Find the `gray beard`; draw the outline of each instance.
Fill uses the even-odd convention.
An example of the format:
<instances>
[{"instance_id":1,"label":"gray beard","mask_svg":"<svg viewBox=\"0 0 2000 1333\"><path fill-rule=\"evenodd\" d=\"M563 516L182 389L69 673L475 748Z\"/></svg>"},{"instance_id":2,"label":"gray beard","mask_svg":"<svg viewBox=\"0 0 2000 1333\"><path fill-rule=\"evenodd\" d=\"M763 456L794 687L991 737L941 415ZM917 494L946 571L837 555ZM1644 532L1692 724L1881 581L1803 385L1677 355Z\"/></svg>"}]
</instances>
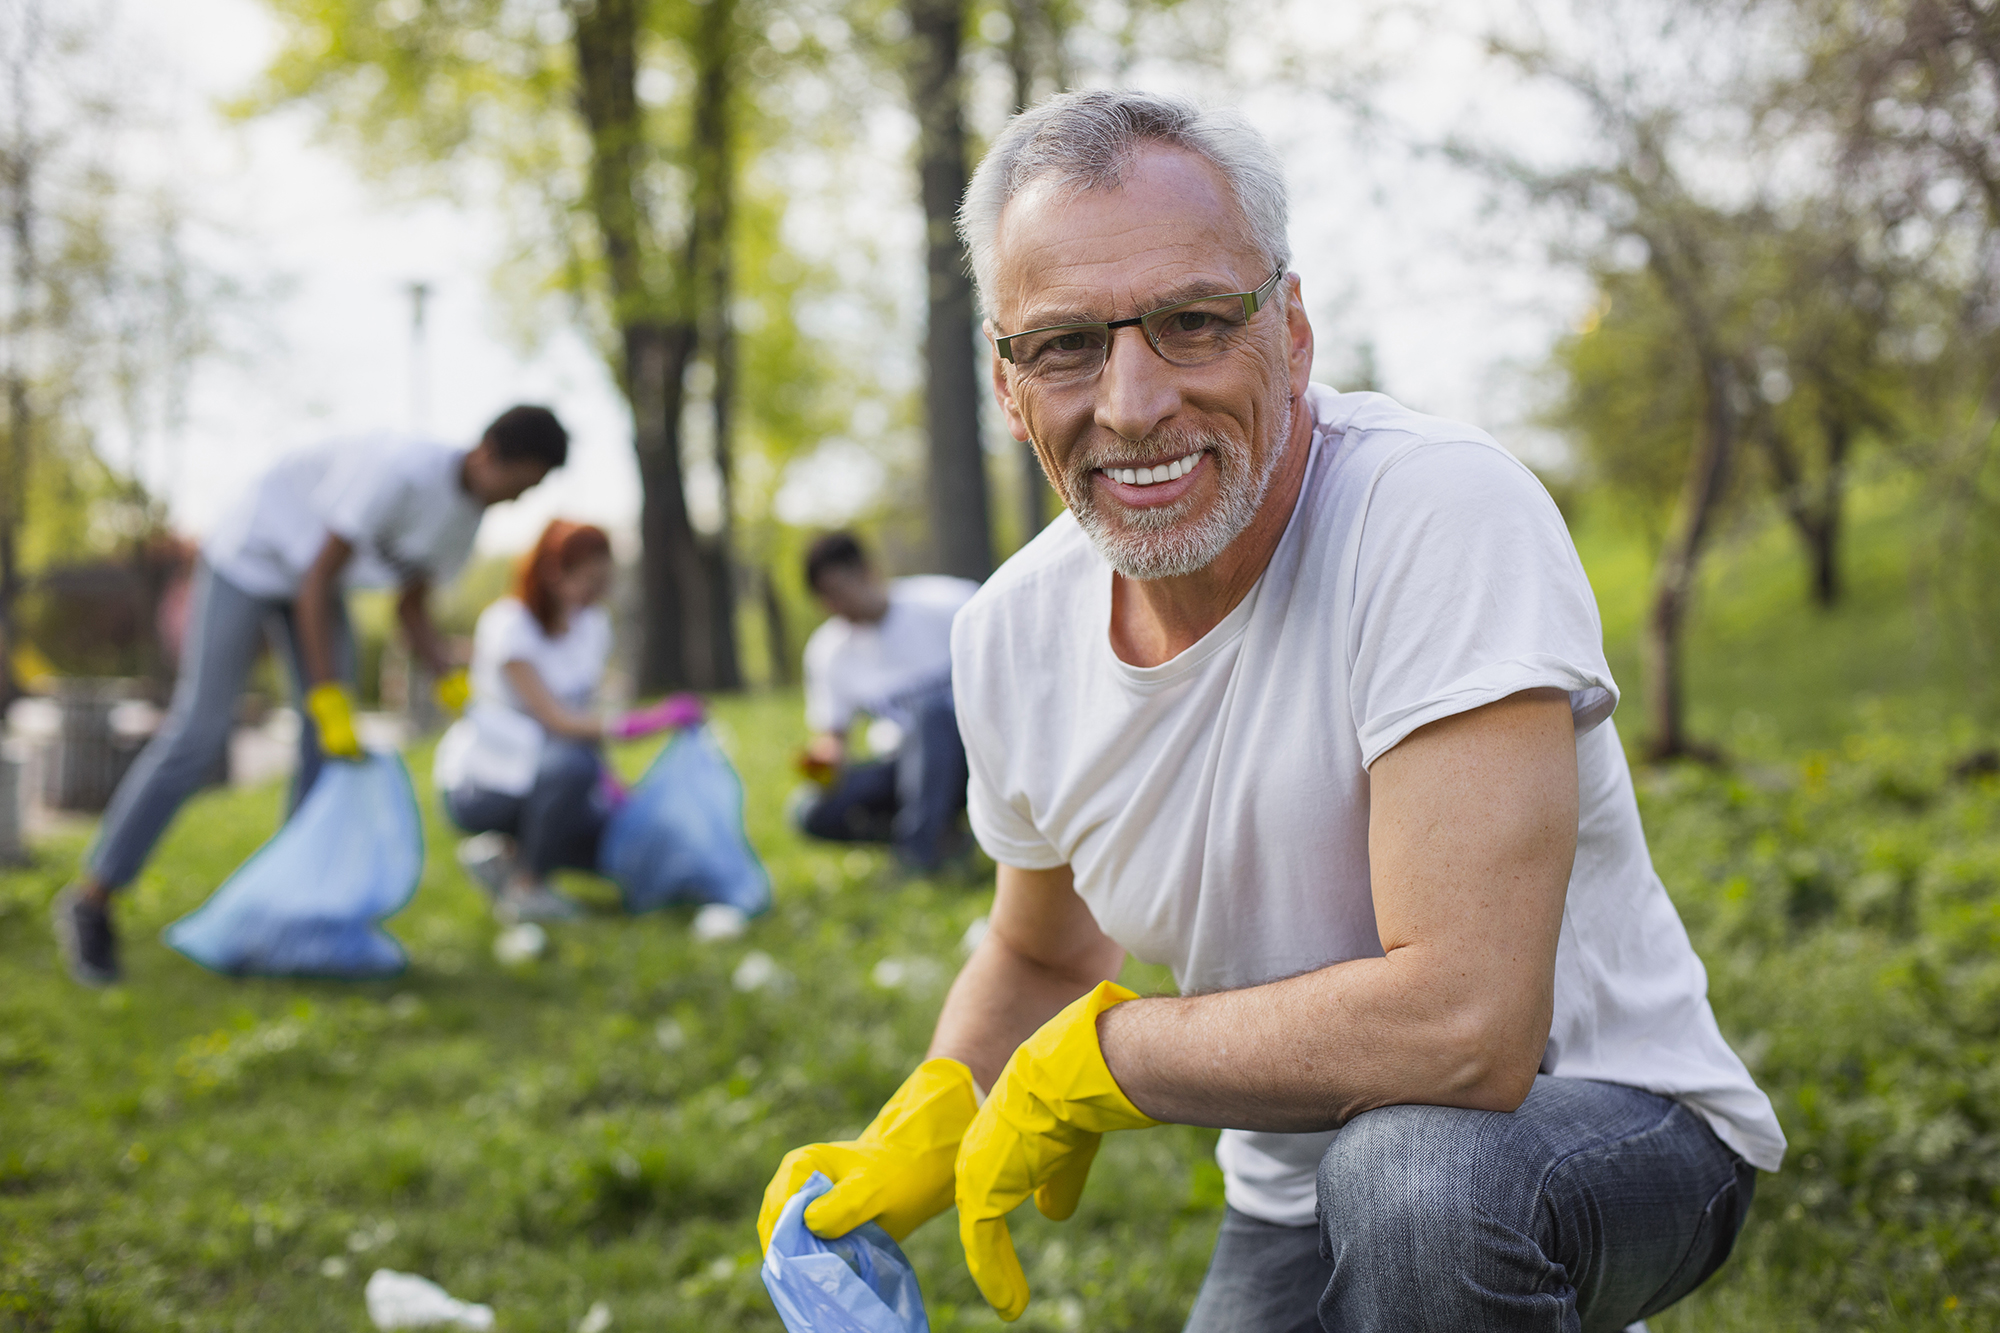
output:
<instances>
[{"instance_id":1,"label":"gray beard","mask_svg":"<svg viewBox=\"0 0 2000 1333\"><path fill-rule=\"evenodd\" d=\"M1065 487L1072 515L1097 552L1120 574L1132 579L1151 580L1189 575L1211 564L1254 520L1266 496L1291 431L1294 407L1288 395L1265 459L1259 465L1248 447L1214 434L1164 429L1146 437L1137 452L1161 462L1203 449L1217 475L1217 498L1204 513L1194 514L1197 498L1191 494L1167 506L1125 511L1113 518L1100 503L1091 474L1110 460L1079 460L1066 470Z\"/></svg>"}]
</instances>

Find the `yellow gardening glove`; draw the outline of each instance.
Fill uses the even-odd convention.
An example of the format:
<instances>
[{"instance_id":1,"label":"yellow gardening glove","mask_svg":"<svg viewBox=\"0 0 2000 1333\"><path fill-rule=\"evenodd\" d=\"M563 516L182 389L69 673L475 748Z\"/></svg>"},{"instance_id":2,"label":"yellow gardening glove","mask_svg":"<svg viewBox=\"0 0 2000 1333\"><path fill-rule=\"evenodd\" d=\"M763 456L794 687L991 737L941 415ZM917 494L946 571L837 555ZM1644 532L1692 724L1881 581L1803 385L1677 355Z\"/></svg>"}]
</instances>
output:
<instances>
[{"instance_id":1,"label":"yellow gardening glove","mask_svg":"<svg viewBox=\"0 0 2000 1333\"><path fill-rule=\"evenodd\" d=\"M314 687L305 697L305 709L317 727L320 748L323 754L333 758L353 760L362 758L362 753L355 727L352 702L346 687L336 682L328 682Z\"/></svg>"},{"instance_id":2,"label":"yellow gardening glove","mask_svg":"<svg viewBox=\"0 0 2000 1333\"><path fill-rule=\"evenodd\" d=\"M447 673L439 679L434 687L434 696L438 704L449 713L456 715L462 713L469 700L471 689L468 669L461 667Z\"/></svg>"},{"instance_id":3,"label":"yellow gardening glove","mask_svg":"<svg viewBox=\"0 0 2000 1333\"><path fill-rule=\"evenodd\" d=\"M1019 1318L1030 1296L1004 1217L1032 1193L1039 1210L1051 1220L1064 1220L1074 1213L1103 1132L1159 1125L1131 1104L1107 1068L1099 1044L1096 1019L1106 1008L1137 997L1133 992L1106 981L1045 1024L1014 1053L961 1141L956 1164L956 1199L961 1237L969 1270L982 1293L1005 1321Z\"/></svg>"},{"instance_id":4,"label":"yellow gardening glove","mask_svg":"<svg viewBox=\"0 0 2000 1333\"><path fill-rule=\"evenodd\" d=\"M809 1205L803 1218L811 1231L824 1238L838 1238L866 1221L875 1221L897 1241L953 1203L953 1165L960 1139L978 1106L970 1069L959 1061L941 1058L927 1061L911 1075L857 1140L806 1146L788 1153L765 1191L758 1220L759 1241L765 1250L784 1205L816 1169L835 1183L833 1188Z\"/></svg>"}]
</instances>

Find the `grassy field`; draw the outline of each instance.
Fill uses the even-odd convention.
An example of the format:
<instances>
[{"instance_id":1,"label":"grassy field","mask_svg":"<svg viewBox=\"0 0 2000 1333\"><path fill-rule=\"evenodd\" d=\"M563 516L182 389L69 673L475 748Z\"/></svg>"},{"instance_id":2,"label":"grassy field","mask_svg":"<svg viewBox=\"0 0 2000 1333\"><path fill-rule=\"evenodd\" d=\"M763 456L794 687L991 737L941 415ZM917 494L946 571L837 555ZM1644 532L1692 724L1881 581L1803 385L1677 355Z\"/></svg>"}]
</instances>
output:
<instances>
[{"instance_id":1,"label":"grassy field","mask_svg":"<svg viewBox=\"0 0 2000 1333\"><path fill-rule=\"evenodd\" d=\"M415 902L391 923L413 958L402 980L370 985L217 979L157 944L159 927L196 905L274 826L278 790L210 794L189 808L125 904L129 982L102 995L73 988L56 970L44 910L82 844L51 842L37 867L0 880L0 1330L365 1329L361 1285L377 1266L419 1272L498 1310L502 1329L568 1331L600 1300L620 1330L777 1329L756 1273L753 1215L763 1183L787 1146L856 1132L919 1055L968 926L985 912L991 883L902 880L879 853L808 845L781 824L797 698L769 695L720 703L720 726L747 780L751 833L773 872L777 907L738 942L698 944L683 913L623 919L601 888L578 884L604 911L560 930L542 961L502 965L482 898L451 863L452 837L428 809L429 863ZM1765 1179L1737 1258L1711 1286L1654 1323L1655 1330L1972 1329L2000 1324L2000 840L2000 781L1963 764L1983 743L1971 724L1897 722L1950 716L1956 686L1935 664L1896 663L1915 616L1889 559L1858 560L1855 605L1831 618L1805 611L1781 551L1754 534L1731 551L1696 630L1698 719L1738 757L1726 772L1683 767L1641 775L1642 799L1658 862L1710 967L1717 1014L1776 1101L1794 1147L1785 1172ZM1016 1228L1036 1298L1018 1328L1174 1331L1199 1281L1221 1207L1210 1133L1167 1127L1110 1137L1078 1216L1059 1227L1026 1213ZM936 1330L998 1327L969 1283L947 1218L911 1238ZM1631 592L1645 577L1629 539L1584 522L1580 535L1628 681ZM1134 968L1133 985L1158 990L1165 978ZM428 754L410 756L421 789Z\"/></svg>"}]
</instances>

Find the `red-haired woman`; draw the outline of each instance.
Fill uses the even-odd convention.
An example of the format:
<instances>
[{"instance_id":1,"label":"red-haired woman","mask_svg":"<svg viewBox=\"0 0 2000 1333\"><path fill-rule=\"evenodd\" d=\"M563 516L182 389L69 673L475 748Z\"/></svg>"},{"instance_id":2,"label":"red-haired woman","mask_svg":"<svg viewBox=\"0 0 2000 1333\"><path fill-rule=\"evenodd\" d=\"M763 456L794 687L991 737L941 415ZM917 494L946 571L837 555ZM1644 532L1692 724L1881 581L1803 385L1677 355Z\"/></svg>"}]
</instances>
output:
<instances>
[{"instance_id":1,"label":"red-haired woman","mask_svg":"<svg viewBox=\"0 0 2000 1333\"><path fill-rule=\"evenodd\" d=\"M611 621L601 604L612 583L613 565L609 539L598 527L555 519L519 565L514 593L487 606L477 621L471 670L471 706L438 744L434 778L453 822L475 836L459 846L459 861L494 896L497 913L507 920L556 920L576 915L576 904L549 887L548 874L559 868L595 869L598 842L611 809L598 745L606 736L627 739L684 722L690 701L683 698L606 722L591 707L612 649Z\"/></svg>"}]
</instances>

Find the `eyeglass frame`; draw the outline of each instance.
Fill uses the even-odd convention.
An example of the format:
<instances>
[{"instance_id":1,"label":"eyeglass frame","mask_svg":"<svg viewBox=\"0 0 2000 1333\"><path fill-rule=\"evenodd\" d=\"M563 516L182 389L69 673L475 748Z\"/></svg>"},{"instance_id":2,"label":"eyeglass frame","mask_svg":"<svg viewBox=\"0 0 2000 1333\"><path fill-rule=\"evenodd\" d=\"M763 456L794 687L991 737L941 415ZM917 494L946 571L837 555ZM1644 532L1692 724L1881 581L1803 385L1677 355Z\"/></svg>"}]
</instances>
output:
<instances>
[{"instance_id":1,"label":"eyeglass frame","mask_svg":"<svg viewBox=\"0 0 2000 1333\"><path fill-rule=\"evenodd\" d=\"M1013 339L1063 330L1104 330L1106 342L1105 356L1108 363L1113 332L1119 329L1138 326L1155 353L1172 365L1179 365L1161 351L1156 335L1146 325L1147 320L1170 313L1183 307L1219 300L1240 299L1244 302L1244 317L1247 324L1267 303L1287 271L1281 263L1266 281L1250 291L1199 296L1168 304L1127 319L1112 321L1084 321L1044 326L1005 335L994 334L995 347L1000 358L1019 367L1011 353Z\"/></svg>"}]
</instances>

